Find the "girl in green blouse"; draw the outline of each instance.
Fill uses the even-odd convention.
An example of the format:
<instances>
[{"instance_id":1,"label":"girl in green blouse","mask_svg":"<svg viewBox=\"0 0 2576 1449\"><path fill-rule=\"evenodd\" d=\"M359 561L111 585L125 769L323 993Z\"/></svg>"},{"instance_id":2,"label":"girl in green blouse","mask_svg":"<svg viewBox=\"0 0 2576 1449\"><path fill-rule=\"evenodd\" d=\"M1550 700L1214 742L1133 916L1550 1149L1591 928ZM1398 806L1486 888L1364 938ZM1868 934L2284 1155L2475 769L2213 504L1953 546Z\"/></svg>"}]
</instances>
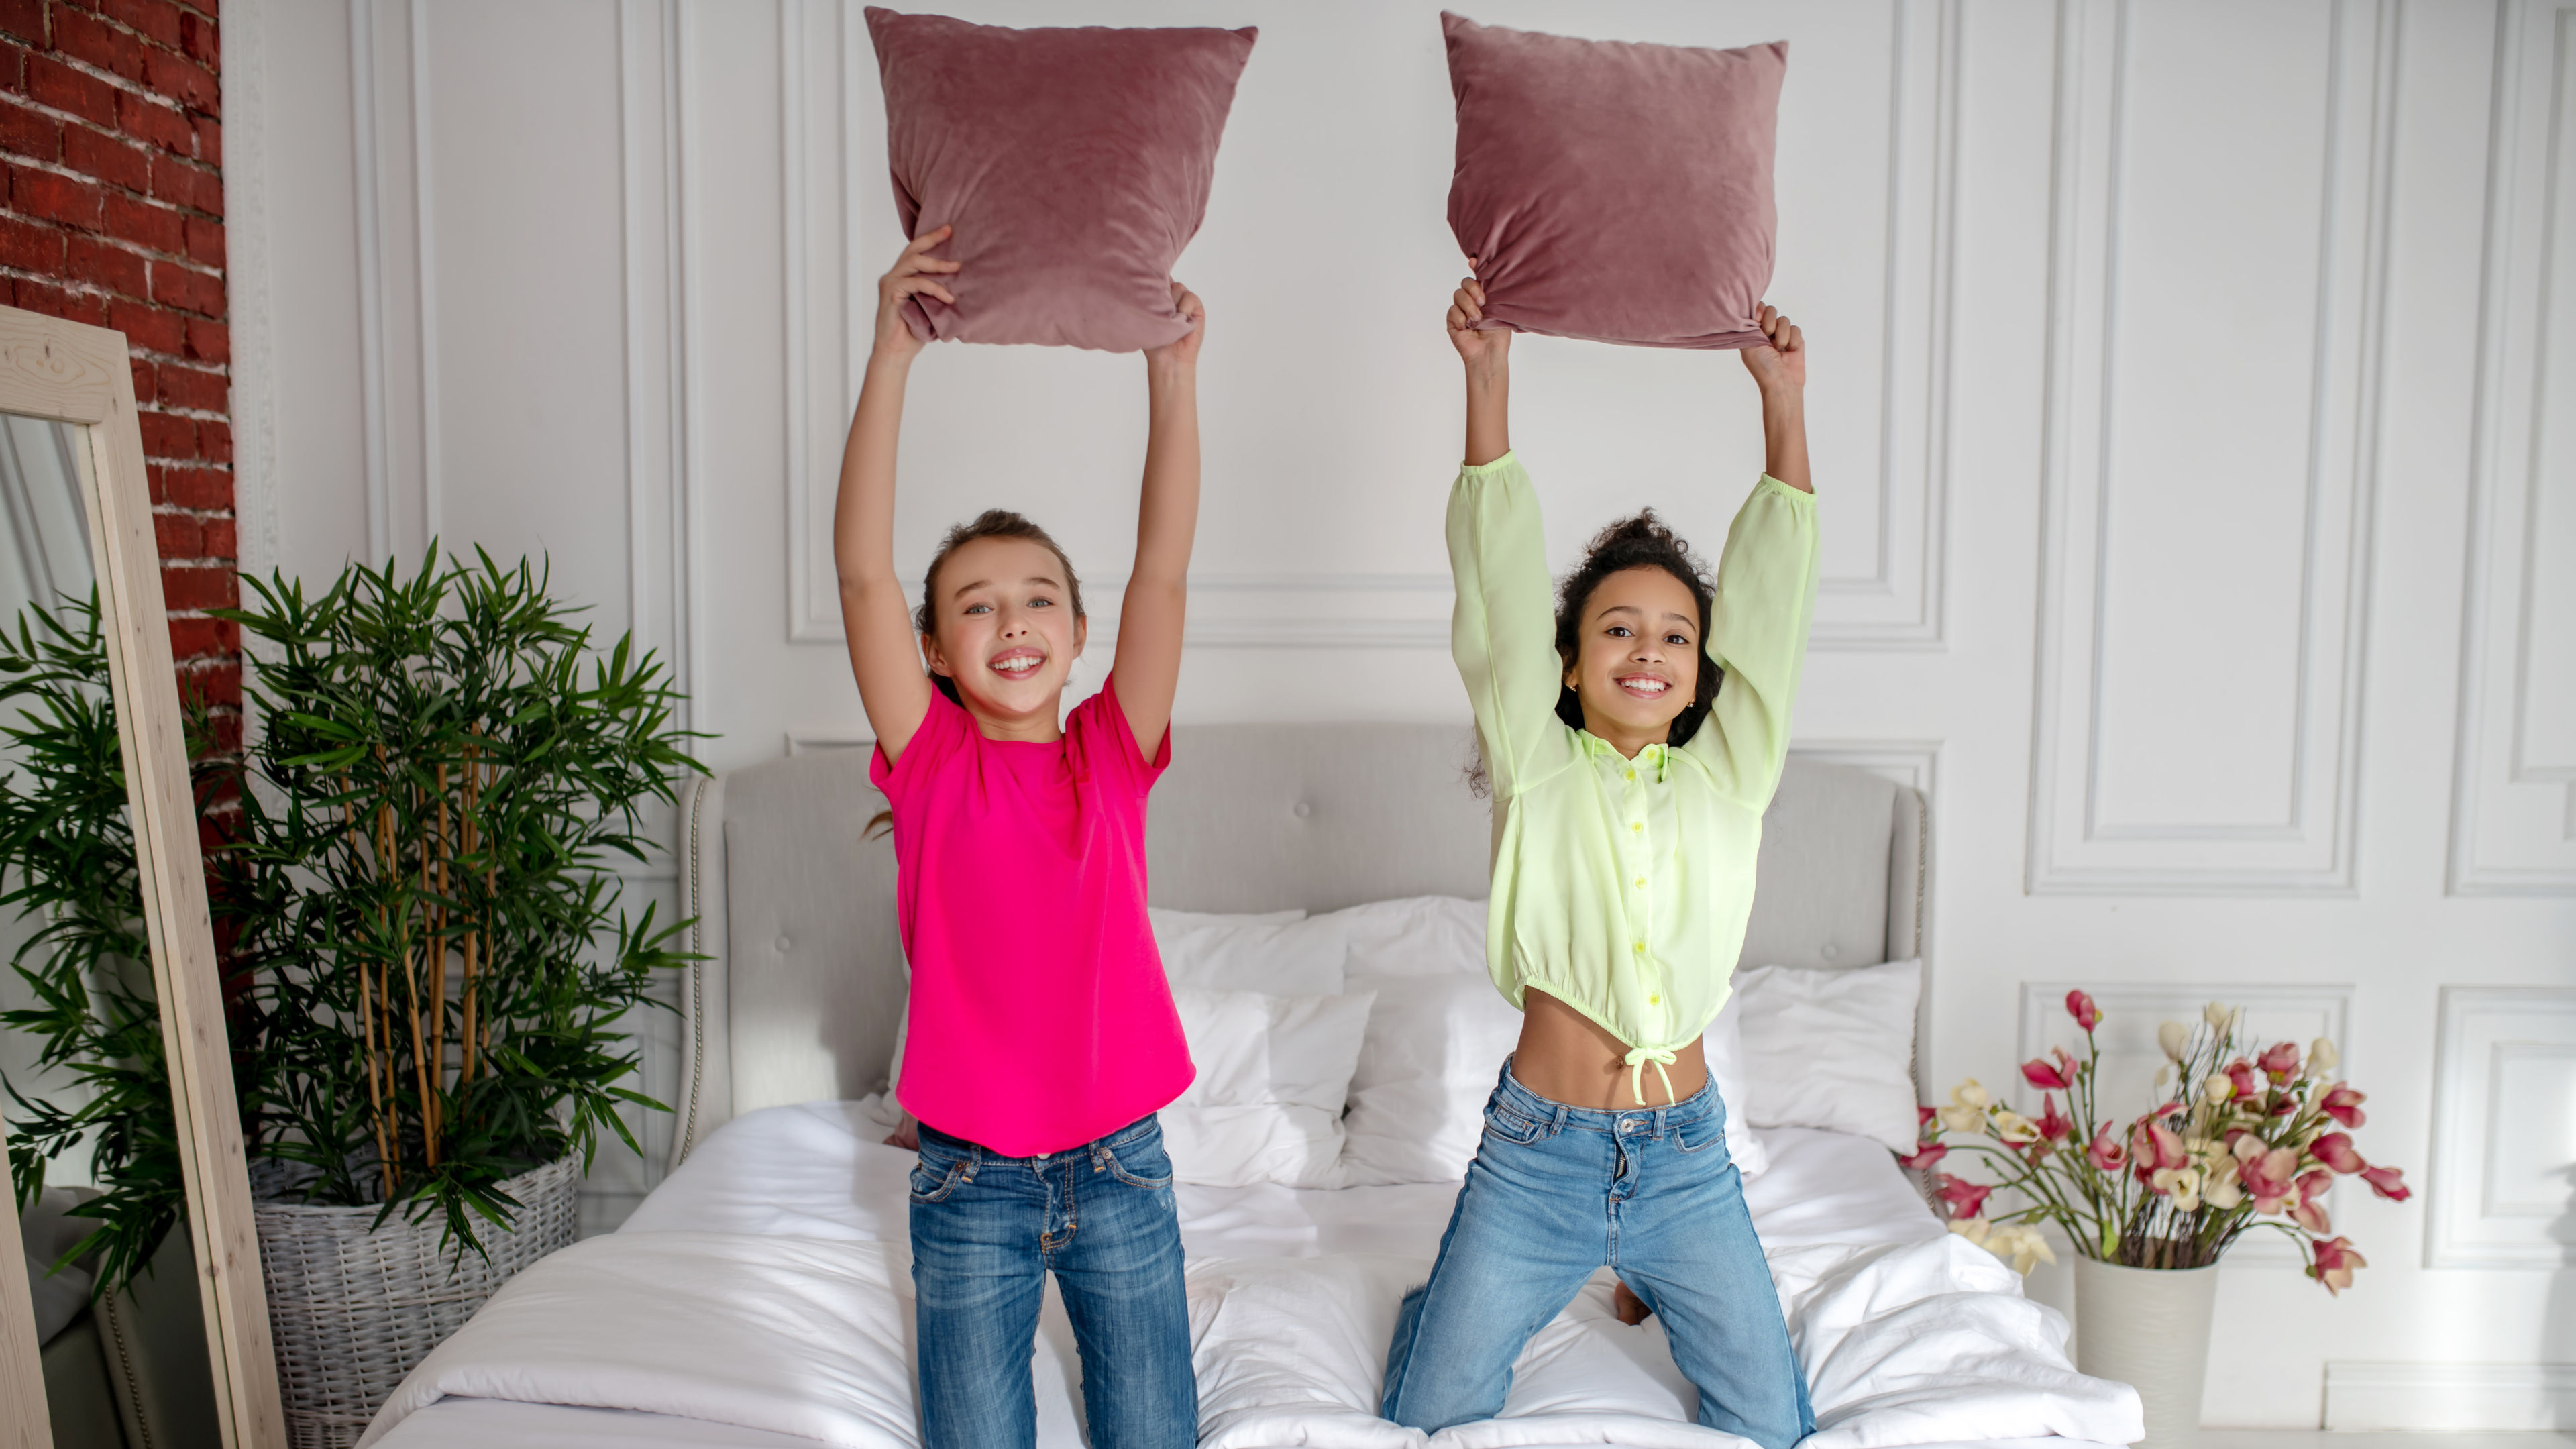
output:
<instances>
[{"instance_id":1,"label":"girl in green blouse","mask_svg":"<svg viewBox=\"0 0 2576 1449\"><path fill-rule=\"evenodd\" d=\"M1732 524L1713 584L1689 548L1647 510L1604 529L1561 592L1550 585L1536 495L1507 438L1509 329L1481 330L1483 289L1466 278L1446 318L1468 382L1466 459L1449 501L1448 542L1457 588L1452 649L1472 702L1497 819L1487 950L1494 982L1525 1016L1430 1280L1406 1299L1391 1348L1382 1413L1428 1432L1499 1413L1519 1350L1606 1263L1645 1309L1663 1315L1677 1364L1700 1390L1700 1423L1783 1449L1814 1428L1805 1386L1723 1136L1726 1110L1706 1072L1700 1037L1723 1005L1751 906L1762 815L1780 776L1817 582L1817 538L1803 422L1805 353L1799 329L1766 305L1760 323L1770 343L1741 353L1762 395L1766 470Z\"/></svg>"}]
</instances>

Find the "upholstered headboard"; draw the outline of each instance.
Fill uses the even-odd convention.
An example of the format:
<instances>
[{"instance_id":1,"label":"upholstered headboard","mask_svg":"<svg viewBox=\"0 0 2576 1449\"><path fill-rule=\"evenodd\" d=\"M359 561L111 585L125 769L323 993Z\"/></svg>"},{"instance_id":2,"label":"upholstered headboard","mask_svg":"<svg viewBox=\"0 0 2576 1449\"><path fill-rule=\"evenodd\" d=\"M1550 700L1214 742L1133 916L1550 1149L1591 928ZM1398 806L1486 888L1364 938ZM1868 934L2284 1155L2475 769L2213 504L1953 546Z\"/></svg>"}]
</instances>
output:
<instances>
[{"instance_id":1,"label":"upholstered headboard","mask_svg":"<svg viewBox=\"0 0 2576 1449\"><path fill-rule=\"evenodd\" d=\"M697 782L683 802L683 896L699 961L684 986L683 1076L673 1162L734 1114L769 1105L860 1096L883 1087L905 988L895 917L893 849L862 834L883 800L866 781L867 751L851 748L773 761ZM1487 893L1490 813L1462 782L1472 743L1465 727L1371 724L1178 726L1171 768L1156 789L1147 837L1155 905L1208 911L1331 910L1368 901L1431 894L1479 897ZM1793 759L1766 819L1757 895L1742 962L1844 968L1922 954L1928 837L1923 798L1914 790L1862 771Z\"/></svg>"}]
</instances>

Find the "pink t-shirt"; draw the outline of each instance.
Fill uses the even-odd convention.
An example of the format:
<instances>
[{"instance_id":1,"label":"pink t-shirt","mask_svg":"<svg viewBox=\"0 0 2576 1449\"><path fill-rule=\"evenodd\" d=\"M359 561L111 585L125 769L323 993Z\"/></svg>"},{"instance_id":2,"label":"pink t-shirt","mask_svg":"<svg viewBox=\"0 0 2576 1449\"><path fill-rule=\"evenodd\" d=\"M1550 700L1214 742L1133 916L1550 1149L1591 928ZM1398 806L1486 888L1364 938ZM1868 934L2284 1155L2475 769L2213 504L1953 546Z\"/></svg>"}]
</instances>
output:
<instances>
[{"instance_id":1,"label":"pink t-shirt","mask_svg":"<svg viewBox=\"0 0 2576 1449\"><path fill-rule=\"evenodd\" d=\"M1167 1105L1189 1087L1195 1072L1146 914L1146 797L1170 758L1168 733L1156 760L1145 760L1110 682L1072 711L1060 742L988 740L965 709L935 691L929 712L894 766L872 751L870 779L889 799L898 864L899 923L912 970L907 1038L897 1098L920 1121L1010 1157L1054 1152L1090 1142Z\"/></svg>"}]
</instances>

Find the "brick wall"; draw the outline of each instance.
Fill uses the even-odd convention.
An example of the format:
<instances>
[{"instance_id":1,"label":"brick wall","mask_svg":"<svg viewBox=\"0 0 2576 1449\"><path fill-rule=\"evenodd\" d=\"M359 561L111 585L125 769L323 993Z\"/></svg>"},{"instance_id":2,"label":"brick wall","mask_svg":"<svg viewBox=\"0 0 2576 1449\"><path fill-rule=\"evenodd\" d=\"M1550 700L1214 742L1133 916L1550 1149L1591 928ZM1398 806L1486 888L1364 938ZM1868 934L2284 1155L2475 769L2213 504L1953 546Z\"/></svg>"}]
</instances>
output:
<instances>
[{"instance_id":1,"label":"brick wall","mask_svg":"<svg viewBox=\"0 0 2576 1449\"><path fill-rule=\"evenodd\" d=\"M238 631L202 613L238 601L230 429L217 0L0 0L0 303L123 331L130 345L172 636L182 684L214 704L225 749L238 742L240 666Z\"/></svg>"}]
</instances>

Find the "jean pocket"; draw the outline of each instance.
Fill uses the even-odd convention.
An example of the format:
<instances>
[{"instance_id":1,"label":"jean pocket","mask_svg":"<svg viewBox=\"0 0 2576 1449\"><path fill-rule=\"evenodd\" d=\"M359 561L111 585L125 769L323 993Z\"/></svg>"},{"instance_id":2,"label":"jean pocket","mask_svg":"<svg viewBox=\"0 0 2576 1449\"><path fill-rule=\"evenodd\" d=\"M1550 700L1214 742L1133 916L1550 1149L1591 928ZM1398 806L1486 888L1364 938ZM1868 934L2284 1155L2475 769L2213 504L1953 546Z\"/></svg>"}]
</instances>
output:
<instances>
[{"instance_id":1,"label":"jean pocket","mask_svg":"<svg viewBox=\"0 0 2576 1449\"><path fill-rule=\"evenodd\" d=\"M1158 1126L1114 1145L1105 1141L1097 1146L1098 1164L1124 1184L1146 1190L1160 1190L1170 1187L1173 1181L1173 1169Z\"/></svg>"},{"instance_id":2,"label":"jean pocket","mask_svg":"<svg viewBox=\"0 0 2576 1449\"><path fill-rule=\"evenodd\" d=\"M1723 1112L1716 1112L1690 1124L1673 1128L1669 1134L1679 1150L1686 1154L1699 1153L1714 1146L1721 1149L1720 1155L1725 1156L1724 1150L1726 1118Z\"/></svg>"},{"instance_id":3,"label":"jean pocket","mask_svg":"<svg viewBox=\"0 0 2576 1449\"><path fill-rule=\"evenodd\" d=\"M1532 1119L1502 1103L1490 1103L1485 1113L1484 1130L1486 1135L1511 1145L1528 1145L1536 1141L1545 1131L1545 1124Z\"/></svg>"},{"instance_id":4,"label":"jean pocket","mask_svg":"<svg viewBox=\"0 0 2576 1449\"><path fill-rule=\"evenodd\" d=\"M940 1202L950 1196L961 1181L965 1180L967 1168L965 1158L924 1150L911 1173L910 1196L912 1202L927 1204Z\"/></svg>"}]
</instances>

